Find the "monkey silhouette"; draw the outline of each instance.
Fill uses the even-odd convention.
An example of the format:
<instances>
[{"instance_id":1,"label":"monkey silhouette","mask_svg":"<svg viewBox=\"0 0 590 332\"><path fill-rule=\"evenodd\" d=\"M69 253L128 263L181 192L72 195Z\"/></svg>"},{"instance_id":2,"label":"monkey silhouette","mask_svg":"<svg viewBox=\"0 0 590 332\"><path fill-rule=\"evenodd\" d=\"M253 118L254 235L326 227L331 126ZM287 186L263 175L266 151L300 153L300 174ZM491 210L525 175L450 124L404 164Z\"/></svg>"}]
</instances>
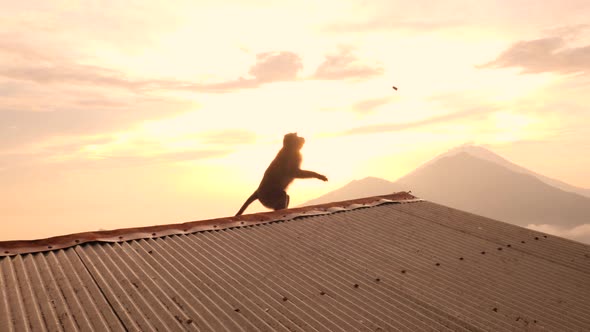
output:
<instances>
[{"instance_id":1,"label":"monkey silhouette","mask_svg":"<svg viewBox=\"0 0 590 332\"><path fill-rule=\"evenodd\" d=\"M287 187L292 183L295 178L316 178L324 181L328 181L327 177L321 174L311 171L301 169L302 156L300 151L305 142L305 138L297 136L297 133L289 133L284 136L283 142L283 146L266 170L262 179L258 187L250 197L245 202L236 215L237 216L242 215L249 205L257 199L266 207L275 210L284 209L288 207L290 198L286 191Z\"/></svg>"}]
</instances>

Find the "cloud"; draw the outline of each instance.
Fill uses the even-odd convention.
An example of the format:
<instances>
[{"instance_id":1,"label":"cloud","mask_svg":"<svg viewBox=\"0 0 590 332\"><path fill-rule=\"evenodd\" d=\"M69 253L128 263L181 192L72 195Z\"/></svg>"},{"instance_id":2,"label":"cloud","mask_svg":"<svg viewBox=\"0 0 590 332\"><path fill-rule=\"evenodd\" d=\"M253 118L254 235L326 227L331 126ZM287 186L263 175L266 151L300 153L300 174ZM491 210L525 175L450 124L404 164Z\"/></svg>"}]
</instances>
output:
<instances>
[{"instance_id":1,"label":"cloud","mask_svg":"<svg viewBox=\"0 0 590 332\"><path fill-rule=\"evenodd\" d=\"M301 58L296 53L285 51L279 52L270 52L260 53L256 55L256 63L250 68L249 73L253 78L247 78L241 77L237 79L224 82L207 84L187 84L181 88L187 90L210 92L231 92L235 90L255 88L267 83L297 80L297 76L302 68Z\"/></svg>"},{"instance_id":2,"label":"cloud","mask_svg":"<svg viewBox=\"0 0 590 332\"><path fill-rule=\"evenodd\" d=\"M120 130L138 122L170 116L196 108L194 102L162 94L168 92L209 92L224 93L241 89L254 88L267 83L297 79L297 75L302 67L300 56L291 52L268 52L258 54L247 76L224 82L206 84L176 80L131 78L116 70L83 64L50 48L45 50L29 43L13 40L4 35L0 35L0 150L13 149L23 144L29 144L55 135L68 136L91 135L112 130Z\"/></svg>"},{"instance_id":3,"label":"cloud","mask_svg":"<svg viewBox=\"0 0 590 332\"><path fill-rule=\"evenodd\" d=\"M233 152L237 145L252 143L256 138L256 134L246 130L234 129L203 132L182 136L181 141L198 142L196 147L170 152L168 148L162 146L160 141L157 137L153 138L138 137L127 142L127 146L109 148L110 141L103 139L106 146L105 152L94 152L88 153L85 148L93 144L99 145L100 150L101 141L95 138L93 142L88 140L83 144L64 144L51 148L44 149L50 156L62 153L70 156L67 164L79 167L120 167L137 166L182 161L190 161L221 157Z\"/></svg>"},{"instance_id":4,"label":"cloud","mask_svg":"<svg viewBox=\"0 0 590 332\"><path fill-rule=\"evenodd\" d=\"M590 28L590 24L573 24L575 25L570 25L555 27L543 30L543 34L549 36L560 36L566 40L575 40L581 37L585 31Z\"/></svg>"},{"instance_id":5,"label":"cloud","mask_svg":"<svg viewBox=\"0 0 590 332\"><path fill-rule=\"evenodd\" d=\"M572 228L565 228L557 226L546 224L528 224L527 228L538 231L561 237L588 244L590 244L590 224L584 224L576 226Z\"/></svg>"},{"instance_id":6,"label":"cloud","mask_svg":"<svg viewBox=\"0 0 590 332\"><path fill-rule=\"evenodd\" d=\"M7 40L7 36L0 36L0 63L5 63L0 68L0 77L9 80L32 82L45 86L68 85L82 85L91 87L123 89L135 94L154 92L178 91L185 92L230 93L237 90L257 88L262 85L275 82L295 81L303 68L301 57L297 54L289 51L265 52L257 54L255 63L249 68L248 75L242 76L235 79L220 82L202 83L194 81L151 78L137 78L131 77L118 70L93 65L81 64L74 59L64 57L56 53L46 52L28 44ZM330 80L351 79L361 80L381 75L385 72L382 67L374 64L370 65L362 62L354 55L351 49L342 47L336 54L327 55L310 79Z\"/></svg>"},{"instance_id":7,"label":"cloud","mask_svg":"<svg viewBox=\"0 0 590 332\"><path fill-rule=\"evenodd\" d=\"M0 150L16 148L21 145L35 142L53 136L92 135L114 130L121 130L141 121L166 117L196 108L192 102L141 96L124 96L113 98L102 98L98 95L75 90L70 96L66 91L53 91L47 96L41 91L35 90L26 90L28 96L24 97L16 92L14 98L0 96Z\"/></svg>"},{"instance_id":8,"label":"cloud","mask_svg":"<svg viewBox=\"0 0 590 332\"><path fill-rule=\"evenodd\" d=\"M375 98L363 100L357 102L353 104L352 108L354 112L361 113L365 113L363 114L369 113L373 111L377 108L388 103L391 99L391 97L382 97L378 98Z\"/></svg>"},{"instance_id":9,"label":"cloud","mask_svg":"<svg viewBox=\"0 0 590 332\"><path fill-rule=\"evenodd\" d=\"M562 37L549 37L545 38L517 42L504 51L494 60L478 68L501 68L518 67L522 68L523 73L531 73L554 72L564 73L585 72L590 71L590 45L578 47L568 47L565 41Z\"/></svg>"},{"instance_id":10,"label":"cloud","mask_svg":"<svg viewBox=\"0 0 590 332\"><path fill-rule=\"evenodd\" d=\"M249 73L254 76L256 81L260 83L282 81L291 81L296 79L298 73L302 68L301 58L297 54L290 52L269 52L267 53L260 53L256 55L257 63L250 69Z\"/></svg>"},{"instance_id":11,"label":"cloud","mask_svg":"<svg viewBox=\"0 0 590 332\"><path fill-rule=\"evenodd\" d=\"M44 85L57 84L82 84L92 86L125 89L135 93L140 93L152 91L181 91L204 92L229 92L240 89L247 89L254 88L267 83L296 80L299 72L302 68L301 58L296 53L285 51L260 53L256 55L256 62L249 70L250 78L240 77L234 80L214 83L202 83L190 81L162 79L151 79L131 78L119 71L103 67L80 64L73 60L39 50L32 46L8 40L4 36L0 41L0 54L9 55L11 61L7 61L0 69L0 77L15 80L29 81Z\"/></svg>"},{"instance_id":12,"label":"cloud","mask_svg":"<svg viewBox=\"0 0 590 332\"><path fill-rule=\"evenodd\" d=\"M59 142L48 145L41 145L27 151L24 151L20 149L8 149L9 152L4 152L0 151L0 165L6 165L6 169L17 169L38 163L46 164L46 161L57 156L71 155L79 152L84 146L107 144L113 142L115 138L110 136L78 136L67 142Z\"/></svg>"},{"instance_id":13,"label":"cloud","mask_svg":"<svg viewBox=\"0 0 590 332\"><path fill-rule=\"evenodd\" d=\"M229 82L221 84L197 84L192 82L176 80L152 79L143 79L131 78L119 71L97 66L86 65L82 65L75 62L63 59L53 59L49 61L25 63L18 65L5 65L0 68L0 76L8 79L34 82L45 86L58 84L63 85L81 84L89 86L125 89L135 93L140 93L152 91L180 91L193 90L196 92L200 90L225 89L226 85L233 86L237 82Z\"/></svg>"},{"instance_id":14,"label":"cloud","mask_svg":"<svg viewBox=\"0 0 590 332\"><path fill-rule=\"evenodd\" d=\"M65 83L76 84L87 84L101 86L107 86L123 88L134 90L144 89L161 85L166 84L165 82L145 80L132 80L127 78L119 72L95 66L81 65L73 63L52 63L37 65L29 64L22 66L5 66L0 69L0 76L11 79L32 81L41 84Z\"/></svg>"},{"instance_id":15,"label":"cloud","mask_svg":"<svg viewBox=\"0 0 590 332\"><path fill-rule=\"evenodd\" d=\"M359 60L349 48L341 48L338 53L325 56L325 60L318 67L313 77L314 79L330 80L353 79L360 80L382 75L385 71L382 67L375 65L368 65L361 62Z\"/></svg>"},{"instance_id":16,"label":"cloud","mask_svg":"<svg viewBox=\"0 0 590 332\"><path fill-rule=\"evenodd\" d=\"M368 134L395 131L400 131L431 125L439 124L466 118L479 117L495 111L498 109L492 106L488 106L486 107L481 107L438 116L431 117L426 119L412 122L400 123L390 123L375 125L370 125L353 128L339 134L345 135Z\"/></svg>"},{"instance_id":17,"label":"cloud","mask_svg":"<svg viewBox=\"0 0 590 332\"><path fill-rule=\"evenodd\" d=\"M59 144L38 148L27 153L0 153L0 165L5 165L2 171L15 170L24 170L31 166L37 168L40 164L45 169L55 169L65 171L71 169L104 168L129 167L168 163L173 162L202 160L224 156L232 152L232 149L208 147L169 152L165 151L152 152L148 155L141 153L142 149L137 147L126 152L90 153L84 150L85 147L95 144L109 144L113 138L106 138L96 139L79 137L77 142L73 143Z\"/></svg>"},{"instance_id":18,"label":"cloud","mask_svg":"<svg viewBox=\"0 0 590 332\"><path fill-rule=\"evenodd\" d=\"M114 87L135 91L163 88L181 88L189 83L180 81L166 80L134 79L128 77L119 71L98 66L80 64L74 59L61 55L59 51L50 48L42 49L37 45L33 46L29 43L16 41L10 36L0 35L0 76L6 79L32 82L46 86L58 84L65 84L86 85L100 87Z\"/></svg>"}]
</instances>

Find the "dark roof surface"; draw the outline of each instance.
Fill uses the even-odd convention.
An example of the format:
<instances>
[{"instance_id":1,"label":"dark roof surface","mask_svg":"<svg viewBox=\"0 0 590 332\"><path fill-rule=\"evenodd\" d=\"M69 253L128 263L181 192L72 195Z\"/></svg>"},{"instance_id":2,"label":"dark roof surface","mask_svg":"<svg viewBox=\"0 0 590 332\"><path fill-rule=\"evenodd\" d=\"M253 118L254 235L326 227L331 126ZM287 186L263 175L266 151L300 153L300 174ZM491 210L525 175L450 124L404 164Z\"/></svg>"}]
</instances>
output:
<instances>
[{"instance_id":1,"label":"dark roof surface","mask_svg":"<svg viewBox=\"0 0 590 332\"><path fill-rule=\"evenodd\" d=\"M86 243L34 253L21 252L0 258L0 331L86 330L260 330L351 331L355 330L410 331L437 330L462 331L512 331L517 330L584 331L590 327L590 246L477 216L411 197L394 195L295 210L260 214L202 222L208 226L190 233L191 228L159 226L162 232L174 229L176 233L164 236L142 231L114 231L112 238L70 236L67 241L83 239ZM14 242L0 244L7 251L23 250L28 246ZM44 244L59 245L55 239Z\"/></svg>"}]
</instances>

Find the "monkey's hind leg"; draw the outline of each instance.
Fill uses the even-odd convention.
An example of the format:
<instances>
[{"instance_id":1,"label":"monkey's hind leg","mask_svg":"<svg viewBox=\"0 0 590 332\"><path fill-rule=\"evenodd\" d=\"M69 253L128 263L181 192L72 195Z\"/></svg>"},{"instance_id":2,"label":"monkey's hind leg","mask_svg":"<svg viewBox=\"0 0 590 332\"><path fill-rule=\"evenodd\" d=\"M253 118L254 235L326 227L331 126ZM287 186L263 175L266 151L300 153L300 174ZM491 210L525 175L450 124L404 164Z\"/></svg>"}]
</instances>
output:
<instances>
[{"instance_id":1,"label":"monkey's hind leg","mask_svg":"<svg viewBox=\"0 0 590 332\"><path fill-rule=\"evenodd\" d=\"M278 191L274 191L270 193L266 193L259 197L260 202L266 207L275 210L279 210L286 209L288 206L290 198L283 189Z\"/></svg>"},{"instance_id":2,"label":"monkey's hind leg","mask_svg":"<svg viewBox=\"0 0 590 332\"><path fill-rule=\"evenodd\" d=\"M274 209L277 210L287 209L289 204L290 198L290 197L285 191L281 191L280 195L277 196Z\"/></svg>"}]
</instances>

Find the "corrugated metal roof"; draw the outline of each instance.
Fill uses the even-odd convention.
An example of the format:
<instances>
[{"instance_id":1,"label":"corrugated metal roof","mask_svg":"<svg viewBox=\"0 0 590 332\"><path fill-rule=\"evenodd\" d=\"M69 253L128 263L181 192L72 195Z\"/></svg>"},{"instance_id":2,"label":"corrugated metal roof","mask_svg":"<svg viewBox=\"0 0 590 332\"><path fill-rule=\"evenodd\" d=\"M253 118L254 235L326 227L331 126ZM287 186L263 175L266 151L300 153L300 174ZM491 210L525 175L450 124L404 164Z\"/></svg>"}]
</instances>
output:
<instances>
[{"instance_id":1,"label":"corrugated metal roof","mask_svg":"<svg viewBox=\"0 0 590 332\"><path fill-rule=\"evenodd\" d=\"M413 200L398 205L376 196L346 208L349 202L314 215L308 212L318 209L299 210L299 215L286 214L276 221L247 225L232 219L238 226L156 237L150 236L117 242L92 242L36 253L24 253L0 258L0 331L86 330L157 330L248 331L259 330L352 331L356 330L389 331L447 330L452 331L512 331L517 330L590 331L590 246L477 216L428 202Z\"/></svg>"}]
</instances>

